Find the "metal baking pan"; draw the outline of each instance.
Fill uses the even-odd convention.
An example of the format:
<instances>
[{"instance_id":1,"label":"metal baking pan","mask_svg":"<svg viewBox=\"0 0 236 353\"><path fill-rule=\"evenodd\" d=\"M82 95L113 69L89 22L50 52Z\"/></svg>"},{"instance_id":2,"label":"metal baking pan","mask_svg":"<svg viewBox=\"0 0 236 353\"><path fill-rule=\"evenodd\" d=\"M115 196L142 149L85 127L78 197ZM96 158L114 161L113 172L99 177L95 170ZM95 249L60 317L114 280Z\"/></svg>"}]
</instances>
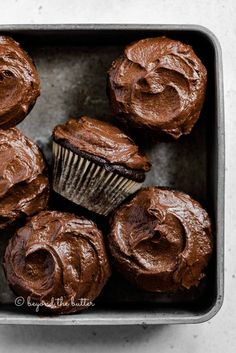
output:
<instances>
[{"instance_id":1,"label":"metal baking pan","mask_svg":"<svg viewBox=\"0 0 236 353\"><path fill-rule=\"evenodd\" d=\"M211 319L219 310L223 301L224 209L224 118L222 62L220 45L214 35L206 28L193 25L5 25L0 27L0 34L8 34L20 42L33 58L38 68L41 79L42 93L30 115L18 127L41 146L50 164L50 135L54 126L70 117L85 114L104 119L110 114L106 91L106 73L113 59L120 55L123 47L134 40L148 37L164 35L181 40L192 45L208 70L208 83L206 99L200 119L189 136L185 137L174 143L160 143L152 146L145 142L143 147L152 158L153 168L147 177L146 184L163 185L185 191L201 202L210 214L213 222L215 238L215 250L207 271L207 275L198 288L190 291L184 296L145 293L131 286L114 273L94 307L75 315L59 316L44 316L26 312L14 304L14 297L7 286L2 270L0 272L0 323L7 324L79 325L110 324L150 324L199 323ZM59 199L54 204L64 209L81 212L72 205ZM1 234L0 245L0 253L3 253L9 234Z\"/></svg>"}]
</instances>

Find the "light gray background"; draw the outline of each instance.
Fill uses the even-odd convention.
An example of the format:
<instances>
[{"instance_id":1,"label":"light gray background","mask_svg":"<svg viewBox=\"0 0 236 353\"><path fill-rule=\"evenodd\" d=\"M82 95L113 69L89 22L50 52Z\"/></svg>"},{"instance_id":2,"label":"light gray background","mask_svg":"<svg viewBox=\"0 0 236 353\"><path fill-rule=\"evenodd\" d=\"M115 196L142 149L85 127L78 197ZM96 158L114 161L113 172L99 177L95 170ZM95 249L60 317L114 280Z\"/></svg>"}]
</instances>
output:
<instances>
[{"instance_id":1,"label":"light gray background","mask_svg":"<svg viewBox=\"0 0 236 353\"><path fill-rule=\"evenodd\" d=\"M236 224L236 195L234 189L236 178L235 158L236 154L236 90L235 86L236 72L236 0L194 0L190 1L184 0L60 0L0 0L0 23L4 24L17 23L150 23L158 24L163 23L178 23L201 24L211 29L217 36L221 43L223 51L225 98L226 128L226 240L225 253L226 257L225 268L225 300L222 308L215 318L204 324L194 325L134 327L34 327L0 326L0 353L17 352L74 352L151 352L205 352L203 351L218 353L224 350L228 353L236 352L236 307L235 303L236 295L236 236L235 232Z\"/></svg>"}]
</instances>

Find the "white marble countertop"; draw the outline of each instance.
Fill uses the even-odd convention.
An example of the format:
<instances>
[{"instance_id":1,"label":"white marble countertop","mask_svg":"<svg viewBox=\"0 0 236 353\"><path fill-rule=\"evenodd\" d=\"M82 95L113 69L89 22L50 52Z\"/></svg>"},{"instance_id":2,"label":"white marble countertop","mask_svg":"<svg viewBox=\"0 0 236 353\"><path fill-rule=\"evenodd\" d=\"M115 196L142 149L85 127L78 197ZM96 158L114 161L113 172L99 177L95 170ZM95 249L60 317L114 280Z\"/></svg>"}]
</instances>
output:
<instances>
[{"instance_id":1,"label":"white marble countertop","mask_svg":"<svg viewBox=\"0 0 236 353\"><path fill-rule=\"evenodd\" d=\"M226 209L225 284L225 297L223 307L217 315L207 323L195 325L132 327L52 327L0 326L0 352L36 352L99 352L156 352L202 352L215 353L224 351L228 353L236 352L236 307L234 302L236 290L236 237L235 233L236 225L236 193L232 192L236 179L235 161L236 157L236 89L234 85L236 77L236 4L235 0L196 0L192 1L178 0L66 0L0 0L0 24L21 23L150 23L156 24L165 23L179 23L200 24L206 26L214 32L220 41L223 52L226 125Z\"/></svg>"}]
</instances>

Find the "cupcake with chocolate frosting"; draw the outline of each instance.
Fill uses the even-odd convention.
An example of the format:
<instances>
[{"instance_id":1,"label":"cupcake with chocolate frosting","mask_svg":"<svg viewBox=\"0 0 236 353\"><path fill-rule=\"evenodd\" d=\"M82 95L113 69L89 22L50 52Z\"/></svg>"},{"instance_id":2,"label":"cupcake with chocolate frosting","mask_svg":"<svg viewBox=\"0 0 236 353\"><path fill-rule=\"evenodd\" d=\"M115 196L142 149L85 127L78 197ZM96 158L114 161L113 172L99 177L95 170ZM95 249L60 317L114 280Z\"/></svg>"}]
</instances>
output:
<instances>
[{"instance_id":1,"label":"cupcake with chocolate frosting","mask_svg":"<svg viewBox=\"0 0 236 353\"><path fill-rule=\"evenodd\" d=\"M172 292L197 286L204 275L204 270L208 263L213 248L211 224L208 214L198 203L185 193L157 187L147 187L138 192L131 201L121 206L115 213L112 221L111 230L108 240L111 253L115 265L120 273L128 280L144 290L154 292Z\"/></svg>"},{"instance_id":2,"label":"cupcake with chocolate frosting","mask_svg":"<svg viewBox=\"0 0 236 353\"><path fill-rule=\"evenodd\" d=\"M3 229L21 219L34 214L46 208L48 203L49 191L49 184L46 172L46 167L43 156L36 144L25 136L16 128L12 128L7 130L0 130L0 229Z\"/></svg>"},{"instance_id":3,"label":"cupcake with chocolate frosting","mask_svg":"<svg viewBox=\"0 0 236 353\"><path fill-rule=\"evenodd\" d=\"M177 140L181 135L189 134L198 119L203 105L205 94L207 78L207 73L205 68L201 61L190 46L179 41L163 37L158 37L139 40L129 45L125 49L124 54L113 62L108 74L108 92L112 109L114 114L118 120L128 127L152 132L154 136L162 138L170 137Z\"/></svg>"},{"instance_id":4,"label":"cupcake with chocolate frosting","mask_svg":"<svg viewBox=\"0 0 236 353\"><path fill-rule=\"evenodd\" d=\"M150 170L151 165L146 156L140 152L138 146L126 135L116 127L101 121L87 117L83 117L79 120L71 119L66 123L58 126L53 130L53 150L54 160L53 187L55 191L70 200L90 210L103 215L106 215L119 205L126 197L135 192L140 188L145 178L145 173Z\"/></svg>"},{"instance_id":5,"label":"cupcake with chocolate frosting","mask_svg":"<svg viewBox=\"0 0 236 353\"><path fill-rule=\"evenodd\" d=\"M7 129L15 126L23 120L30 111L35 103L37 98L40 94L40 83L38 74L35 65L25 51L21 48L19 44L11 38L6 36L0 36L0 129Z\"/></svg>"},{"instance_id":6,"label":"cupcake with chocolate frosting","mask_svg":"<svg viewBox=\"0 0 236 353\"><path fill-rule=\"evenodd\" d=\"M71 214L53 211L44 211L35 216L28 221L24 227L20 228L10 240L5 252L4 263L4 268L7 280L10 286L16 294L24 297L26 303L34 304L33 309L38 305L39 310L48 311L52 313L61 314L75 313L94 304L93 301L100 293L110 275L110 269L102 234L93 222L84 218Z\"/></svg>"}]
</instances>

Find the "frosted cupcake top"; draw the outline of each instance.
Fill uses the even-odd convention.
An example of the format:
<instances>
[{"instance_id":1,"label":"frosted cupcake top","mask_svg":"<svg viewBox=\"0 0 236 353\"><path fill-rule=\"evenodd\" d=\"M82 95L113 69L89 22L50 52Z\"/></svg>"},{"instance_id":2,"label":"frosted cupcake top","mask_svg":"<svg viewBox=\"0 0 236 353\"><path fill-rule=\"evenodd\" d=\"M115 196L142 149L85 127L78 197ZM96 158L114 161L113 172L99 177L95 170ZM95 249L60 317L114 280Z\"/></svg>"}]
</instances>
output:
<instances>
[{"instance_id":1,"label":"frosted cupcake top","mask_svg":"<svg viewBox=\"0 0 236 353\"><path fill-rule=\"evenodd\" d=\"M146 156L139 151L139 147L135 144L133 140L116 127L108 123L84 116L79 119L80 120L71 119L64 124L56 126L53 132L53 140L76 152L80 153L81 151L101 159L114 165L120 165L132 169L144 172L149 171L151 167L151 164Z\"/></svg>"},{"instance_id":2,"label":"frosted cupcake top","mask_svg":"<svg viewBox=\"0 0 236 353\"><path fill-rule=\"evenodd\" d=\"M77 217L72 214L54 211L46 211L38 214L29 220L24 227L20 228L11 239L7 247L4 259L4 266L7 280L10 285L16 292L24 297L30 297L34 304L40 304L44 310L63 314L77 312L87 307L86 303L90 303L98 296L107 280L110 275L110 269L102 234L97 227L95 223L82 217Z\"/></svg>"},{"instance_id":3,"label":"frosted cupcake top","mask_svg":"<svg viewBox=\"0 0 236 353\"><path fill-rule=\"evenodd\" d=\"M4 36L0 36L0 129L7 129L15 126L25 118L32 108L37 98L40 94L40 83L38 74L35 65L27 54L16 41L9 37Z\"/></svg>"},{"instance_id":4,"label":"frosted cupcake top","mask_svg":"<svg viewBox=\"0 0 236 353\"><path fill-rule=\"evenodd\" d=\"M148 130L153 130L157 136L167 136L177 139L183 134L187 134L191 132L192 128L199 116L203 104L205 93L207 77L206 69L193 50L191 46L175 40L164 37L158 37L156 38L148 38L132 43L125 48L123 55L114 61L108 73L108 90L112 109L117 118L125 124L132 127L141 128Z\"/></svg>"},{"instance_id":5,"label":"frosted cupcake top","mask_svg":"<svg viewBox=\"0 0 236 353\"><path fill-rule=\"evenodd\" d=\"M212 250L213 244L211 224L208 214L199 203L183 192L157 187L147 187L139 191L132 200L122 206L115 212L112 223L111 232L108 238L113 261L119 271L129 280L145 290L153 292L174 292L179 289L188 289L193 286L197 286L204 275L204 270L209 260Z\"/></svg>"}]
</instances>

